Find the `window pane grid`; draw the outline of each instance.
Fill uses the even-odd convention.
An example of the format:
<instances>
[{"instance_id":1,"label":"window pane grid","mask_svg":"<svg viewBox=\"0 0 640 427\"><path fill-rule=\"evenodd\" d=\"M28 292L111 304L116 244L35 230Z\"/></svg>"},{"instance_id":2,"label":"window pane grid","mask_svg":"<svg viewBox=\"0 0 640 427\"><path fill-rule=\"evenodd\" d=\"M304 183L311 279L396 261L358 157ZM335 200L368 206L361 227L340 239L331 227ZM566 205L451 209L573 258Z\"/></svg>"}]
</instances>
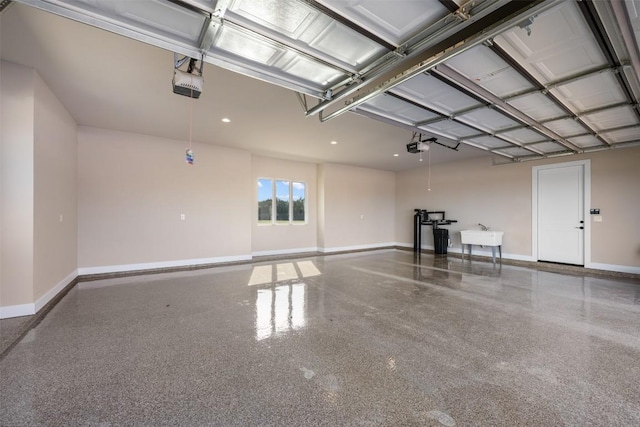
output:
<instances>
[{"instance_id":1,"label":"window pane grid","mask_svg":"<svg viewBox=\"0 0 640 427\"><path fill-rule=\"evenodd\" d=\"M257 180L258 224L265 225L272 225L306 224L306 185L304 182L284 180L276 180L269 178L260 178Z\"/></svg>"}]
</instances>

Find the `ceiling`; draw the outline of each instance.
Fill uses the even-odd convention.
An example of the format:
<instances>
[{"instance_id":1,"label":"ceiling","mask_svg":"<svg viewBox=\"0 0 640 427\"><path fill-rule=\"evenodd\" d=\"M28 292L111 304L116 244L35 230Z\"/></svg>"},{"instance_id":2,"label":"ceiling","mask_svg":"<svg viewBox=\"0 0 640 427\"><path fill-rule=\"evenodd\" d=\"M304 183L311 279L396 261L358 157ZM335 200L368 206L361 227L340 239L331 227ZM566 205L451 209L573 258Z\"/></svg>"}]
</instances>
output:
<instances>
[{"instance_id":1,"label":"ceiling","mask_svg":"<svg viewBox=\"0 0 640 427\"><path fill-rule=\"evenodd\" d=\"M35 68L79 124L186 140L193 122L192 138L196 141L246 149L258 154L317 162L336 162L389 170L401 170L419 166L419 159L444 162L491 155L496 163L508 163L605 149L630 147L640 144L639 73L640 1L501 0L317 0L161 0L155 1L21 0L3 10L1 58ZM203 95L197 101L171 93L175 53L205 60ZM414 131L438 139L425 154L406 153Z\"/></svg>"}]
</instances>

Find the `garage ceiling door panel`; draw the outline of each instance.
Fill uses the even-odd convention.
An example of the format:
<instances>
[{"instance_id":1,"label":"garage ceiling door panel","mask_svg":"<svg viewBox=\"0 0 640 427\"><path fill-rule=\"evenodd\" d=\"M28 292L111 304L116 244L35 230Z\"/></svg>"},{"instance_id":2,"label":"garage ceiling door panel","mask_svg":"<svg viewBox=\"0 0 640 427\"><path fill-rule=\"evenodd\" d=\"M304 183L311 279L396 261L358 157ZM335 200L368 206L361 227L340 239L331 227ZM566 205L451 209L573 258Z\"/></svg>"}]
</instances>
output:
<instances>
[{"instance_id":1,"label":"garage ceiling door panel","mask_svg":"<svg viewBox=\"0 0 640 427\"><path fill-rule=\"evenodd\" d=\"M476 137L468 140L475 145L488 149L492 149L509 145L509 143L503 140L496 138L492 136L484 136L480 137Z\"/></svg>"},{"instance_id":2,"label":"garage ceiling door panel","mask_svg":"<svg viewBox=\"0 0 640 427\"><path fill-rule=\"evenodd\" d=\"M285 0L285 4L281 1L270 0L256 1L241 0L233 3L226 13L225 18L240 25L321 58L354 71L358 70L370 63L377 57L386 53L386 49L378 44L317 10L297 0Z\"/></svg>"},{"instance_id":3,"label":"garage ceiling door panel","mask_svg":"<svg viewBox=\"0 0 640 427\"><path fill-rule=\"evenodd\" d=\"M488 47L481 45L473 48L461 54L446 62L446 64L466 77L499 97L505 97L532 88L531 84L523 77L489 49Z\"/></svg>"},{"instance_id":4,"label":"garage ceiling door panel","mask_svg":"<svg viewBox=\"0 0 640 427\"><path fill-rule=\"evenodd\" d=\"M231 62L239 64L247 68L259 70L282 79L294 80L315 88L326 88L342 77L342 73L333 68L288 50L280 45L270 42L266 39L247 33L243 30L232 26L223 26L220 31L219 36L210 52Z\"/></svg>"},{"instance_id":5,"label":"garage ceiling door panel","mask_svg":"<svg viewBox=\"0 0 640 427\"><path fill-rule=\"evenodd\" d=\"M439 122L433 123L426 126L421 126L420 129L429 131L445 135L455 140L473 135L477 135L479 132L474 129L459 123L449 120L444 120Z\"/></svg>"},{"instance_id":6,"label":"garage ceiling door panel","mask_svg":"<svg viewBox=\"0 0 640 427\"><path fill-rule=\"evenodd\" d=\"M535 155L535 153L529 150L523 148L517 147L510 147L512 148L507 148L499 150L496 150L496 152L507 154L508 156L515 157L521 157L526 156Z\"/></svg>"},{"instance_id":7,"label":"garage ceiling door panel","mask_svg":"<svg viewBox=\"0 0 640 427\"><path fill-rule=\"evenodd\" d=\"M540 93L536 93L524 96L508 101L508 103L526 114L535 120L540 121L563 116L566 113L558 105L546 96Z\"/></svg>"},{"instance_id":8,"label":"garage ceiling door panel","mask_svg":"<svg viewBox=\"0 0 640 427\"><path fill-rule=\"evenodd\" d=\"M481 105L477 100L461 92L442 82L434 77L424 74L420 74L411 79L395 87L392 92L418 103L432 108L435 110L448 114Z\"/></svg>"},{"instance_id":9,"label":"garage ceiling door panel","mask_svg":"<svg viewBox=\"0 0 640 427\"><path fill-rule=\"evenodd\" d=\"M600 73L557 87L551 91L563 101L567 103L572 110L577 113L622 102L624 102L626 98L615 78L611 73Z\"/></svg>"},{"instance_id":10,"label":"garage ceiling door panel","mask_svg":"<svg viewBox=\"0 0 640 427\"><path fill-rule=\"evenodd\" d=\"M554 142L543 142L545 143L533 144L529 145L529 147L547 154L565 152L568 150L563 146Z\"/></svg>"},{"instance_id":11,"label":"garage ceiling door panel","mask_svg":"<svg viewBox=\"0 0 640 427\"><path fill-rule=\"evenodd\" d=\"M525 144L542 141L548 139L540 134L529 129L524 128L502 133L500 135L510 140L521 144Z\"/></svg>"},{"instance_id":12,"label":"garage ceiling door panel","mask_svg":"<svg viewBox=\"0 0 640 427\"><path fill-rule=\"evenodd\" d=\"M358 108L387 118L396 119L401 122L407 124L414 124L421 121L432 119L439 116L419 107L403 101L390 95L385 94L374 98Z\"/></svg>"},{"instance_id":13,"label":"garage ceiling door panel","mask_svg":"<svg viewBox=\"0 0 640 427\"><path fill-rule=\"evenodd\" d=\"M632 108L628 106L622 106L624 107L615 108L602 111L584 116L583 118L586 123L591 125L596 130L602 130L621 127L634 124L638 122L637 116Z\"/></svg>"},{"instance_id":14,"label":"garage ceiling door panel","mask_svg":"<svg viewBox=\"0 0 640 427\"><path fill-rule=\"evenodd\" d=\"M617 130L609 132L602 132L602 136L608 141L612 143L618 143L634 141L640 141L640 126L630 128Z\"/></svg>"},{"instance_id":15,"label":"garage ceiling door panel","mask_svg":"<svg viewBox=\"0 0 640 427\"><path fill-rule=\"evenodd\" d=\"M520 124L500 113L489 108L482 108L460 116L457 118L461 121L489 132L493 132L517 126Z\"/></svg>"},{"instance_id":16,"label":"garage ceiling door panel","mask_svg":"<svg viewBox=\"0 0 640 427\"><path fill-rule=\"evenodd\" d=\"M319 0L320 3L348 18L362 27L375 34L392 44L399 46L421 30L431 25L448 14L448 10L437 0L397 0L391 1L369 0L353 0L349 1L339 0Z\"/></svg>"},{"instance_id":17,"label":"garage ceiling door panel","mask_svg":"<svg viewBox=\"0 0 640 427\"><path fill-rule=\"evenodd\" d=\"M299 38L309 26L311 22L320 16L319 12L303 3L296 0L263 0L259 1L249 0L235 0L229 6L226 12L225 16L230 19L234 18L233 14L241 16L254 23L293 39Z\"/></svg>"},{"instance_id":18,"label":"garage ceiling door panel","mask_svg":"<svg viewBox=\"0 0 640 427\"><path fill-rule=\"evenodd\" d=\"M283 56L287 50L282 46L275 45L264 39L253 36L233 27L228 26L224 26L221 30L218 38L215 44L215 48L221 50L234 54L243 59L271 66L275 63L279 56Z\"/></svg>"},{"instance_id":19,"label":"garage ceiling door panel","mask_svg":"<svg viewBox=\"0 0 640 427\"><path fill-rule=\"evenodd\" d=\"M291 53L286 56L292 56L291 60L286 62L282 61L276 65L276 69L282 70L282 72L313 83L317 86L325 89L331 86L344 76L341 73L330 67L322 65L306 57Z\"/></svg>"},{"instance_id":20,"label":"garage ceiling door panel","mask_svg":"<svg viewBox=\"0 0 640 427\"><path fill-rule=\"evenodd\" d=\"M598 146L603 144L599 139L592 135L585 135L577 137L571 138L567 140L577 146L582 148L586 148Z\"/></svg>"},{"instance_id":21,"label":"garage ceiling door panel","mask_svg":"<svg viewBox=\"0 0 640 427\"><path fill-rule=\"evenodd\" d=\"M545 127L546 127L559 135L563 137L567 137L581 134L589 132L585 128L573 119L561 119L545 123Z\"/></svg>"},{"instance_id":22,"label":"garage ceiling door panel","mask_svg":"<svg viewBox=\"0 0 640 427\"><path fill-rule=\"evenodd\" d=\"M575 2L562 2L562 3L550 10L537 16L529 26L530 32L523 28L516 27L497 37L496 42L507 51L530 72L544 84L577 74L585 69L592 68L606 64L606 60Z\"/></svg>"}]
</instances>

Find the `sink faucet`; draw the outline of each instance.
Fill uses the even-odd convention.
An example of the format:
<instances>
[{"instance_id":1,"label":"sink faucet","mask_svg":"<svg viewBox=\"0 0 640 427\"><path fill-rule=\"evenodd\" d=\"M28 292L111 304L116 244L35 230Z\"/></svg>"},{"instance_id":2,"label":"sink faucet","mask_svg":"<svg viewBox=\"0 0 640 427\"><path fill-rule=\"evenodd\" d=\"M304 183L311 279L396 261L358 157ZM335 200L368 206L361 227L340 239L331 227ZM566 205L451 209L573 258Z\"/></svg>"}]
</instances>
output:
<instances>
[{"instance_id":1,"label":"sink faucet","mask_svg":"<svg viewBox=\"0 0 640 427\"><path fill-rule=\"evenodd\" d=\"M490 229L484 225L479 223L478 225L480 226L482 231L487 231Z\"/></svg>"}]
</instances>

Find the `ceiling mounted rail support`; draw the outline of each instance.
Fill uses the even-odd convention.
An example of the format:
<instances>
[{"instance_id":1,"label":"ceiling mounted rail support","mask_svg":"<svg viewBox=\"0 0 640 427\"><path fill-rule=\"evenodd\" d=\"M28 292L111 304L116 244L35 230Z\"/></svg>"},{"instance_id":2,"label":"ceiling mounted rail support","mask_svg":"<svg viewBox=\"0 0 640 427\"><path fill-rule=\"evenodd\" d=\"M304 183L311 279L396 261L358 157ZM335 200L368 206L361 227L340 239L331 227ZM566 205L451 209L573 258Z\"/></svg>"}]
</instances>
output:
<instances>
[{"instance_id":1,"label":"ceiling mounted rail support","mask_svg":"<svg viewBox=\"0 0 640 427\"><path fill-rule=\"evenodd\" d=\"M492 38L511 27L517 22L540 13L558 4L561 0L548 0L544 1L517 1L511 2L490 14L472 23L445 42L439 43L413 59L415 64L403 70L399 70L392 77L383 76L370 83L374 88L345 102L344 106L326 116L321 115L320 120L324 122L334 118L353 108L425 71L432 69L436 66L472 48L488 39Z\"/></svg>"},{"instance_id":2,"label":"ceiling mounted rail support","mask_svg":"<svg viewBox=\"0 0 640 427\"><path fill-rule=\"evenodd\" d=\"M566 105L557 97L549 91L552 87L543 84L539 81L499 45L492 42L489 48L530 83L539 90L550 100L583 127L589 131L605 145L609 145L609 142L597 136L595 130L581 119ZM558 140L562 145L578 152L583 151L578 147L565 140L563 143ZM610 70L616 67L611 65L608 67ZM548 128L543 126L544 130ZM544 135L549 136L548 134L543 133ZM539 122L536 123L541 126Z\"/></svg>"},{"instance_id":3,"label":"ceiling mounted rail support","mask_svg":"<svg viewBox=\"0 0 640 427\"><path fill-rule=\"evenodd\" d=\"M303 111L306 111L307 107L307 104L306 95L299 92L295 92L297 98L301 105L303 109Z\"/></svg>"},{"instance_id":4,"label":"ceiling mounted rail support","mask_svg":"<svg viewBox=\"0 0 640 427\"><path fill-rule=\"evenodd\" d=\"M503 0L486 0L479 3L471 2L468 12L473 18L466 21L460 21L454 12L423 30L400 47L396 56L373 72L366 74L362 82L347 87L335 94L333 99L322 102L307 111L306 116L318 114L355 93L378 82L382 82L419 64L438 52L452 48L470 36L470 32L476 34L482 31L482 27L491 25L485 19L505 7L509 6L510 2ZM534 3L539 3L544 0L523 0L518 9L522 10ZM473 30L465 30L472 26Z\"/></svg>"},{"instance_id":5,"label":"ceiling mounted rail support","mask_svg":"<svg viewBox=\"0 0 640 427\"><path fill-rule=\"evenodd\" d=\"M476 93L494 104L508 116L513 118L520 122L525 123L543 135L556 141L567 148L579 153L582 149L578 147L544 126L527 115L518 110L492 93L480 86L446 65L442 64L437 67L437 71L458 85L463 87Z\"/></svg>"},{"instance_id":6,"label":"ceiling mounted rail support","mask_svg":"<svg viewBox=\"0 0 640 427\"><path fill-rule=\"evenodd\" d=\"M214 43L219 33L220 29L222 25L222 20L217 17L208 16L206 19L201 31L199 38L198 44L201 51L205 52L209 50Z\"/></svg>"}]
</instances>

